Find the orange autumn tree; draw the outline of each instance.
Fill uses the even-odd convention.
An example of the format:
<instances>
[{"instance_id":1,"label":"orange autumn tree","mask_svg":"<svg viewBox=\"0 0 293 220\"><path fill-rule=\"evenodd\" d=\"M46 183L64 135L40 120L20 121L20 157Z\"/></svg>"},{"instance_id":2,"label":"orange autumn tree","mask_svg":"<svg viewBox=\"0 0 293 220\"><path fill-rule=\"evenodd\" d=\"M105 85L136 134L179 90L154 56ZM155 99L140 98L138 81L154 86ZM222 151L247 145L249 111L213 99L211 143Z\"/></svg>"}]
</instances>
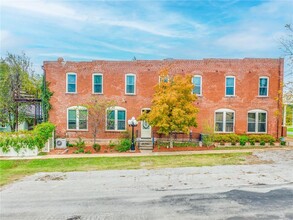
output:
<instances>
[{"instance_id":1,"label":"orange autumn tree","mask_svg":"<svg viewBox=\"0 0 293 220\"><path fill-rule=\"evenodd\" d=\"M188 134L191 127L196 127L197 125L196 119L198 111L198 108L194 105L194 101L198 98L192 92L194 86L192 82L192 75L175 75L174 77L170 77L168 73L168 69L164 69L160 71L160 80L159 84L155 88L155 93L153 97L151 109L150 113L142 113L138 120L144 120L148 122L151 126L158 128L157 132L166 135L170 135L170 147L173 147L173 132L183 132Z\"/></svg>"}]
</instances>

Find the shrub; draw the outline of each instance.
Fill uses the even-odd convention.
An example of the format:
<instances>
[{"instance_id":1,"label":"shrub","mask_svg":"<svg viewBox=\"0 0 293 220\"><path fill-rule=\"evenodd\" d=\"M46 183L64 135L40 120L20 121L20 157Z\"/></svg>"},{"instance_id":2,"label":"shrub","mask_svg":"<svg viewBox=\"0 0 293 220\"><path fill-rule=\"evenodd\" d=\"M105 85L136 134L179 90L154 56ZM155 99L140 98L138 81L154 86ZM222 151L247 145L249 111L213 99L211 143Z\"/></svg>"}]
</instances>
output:
<instances>
[{"instance_id":1,"label":"shrub","mask_svg":"<svg viewBox=\"0 0 293 220\"><path fill-rule=\"evenodd\" d=\"M40 150L43 148L48 139L52 137L52 133L56 127L51 123L45 122L47 123L43 123L36 126L35 127L33 131L29 131L9 132L1 133L0 136L0 147L4 153L9 151L11 147L17 152L18 152L23 148L27 148L32 150L36 147Z\"/></svg>"},{"instance_id":2,"label":"shrub","mask_svg":"<svg viewBox=\"0 0 293 220\"><path fill-rule=\"evenodd\" d=\"M101 148L101 145L97 143L93 144L93 149L97 152L99 152Z\"/></svg>"},{"instance_id":3,"label":"shrub","mask_svg":"<svg viewBox=\"0 0 293 220\"><path fill-rule=\"evenodd\" d=\"M114 148L116 145L116 143L111 140L110 139L109 146L110 148Z\"/></svg>"},{"instance_id":4,"label":"shrub","mask_svg":"<svg viewBox=\"0 0 293 220\"><path fill-rule=\"evenodd\" d=\"M245 135L241 135L239 141L241 146L245 146L246 142L248 142L248 137Z\"/></svg>"},{"instance_id":5,"label":"shrub","mask_svg":"<svg viewBox=\"0 0 293 220\"><path fill-rule=\"evenodd\" d=\"M115 148L115 150L119 151L120 152L126 152L126 151L130 150L131 144L131 140L129 139L121 139L118 144Z\"/></svg>"},{"instance_id":6,"label":"shrub","mask_svg":"<svg viewBox=\"0 0 293 220\"><path fill-rule=\"evenodd\" d=\"M204 135L202 140L203 144L203 146L207 146L205 147L211 146L214 140L214 135L209 135L211 134L207 135Z\"/></svg>"},{"instance_id":7,"label":"shrub","mask_svg":"<svg viewBox=\"0 0 293 220\"><path fill-rule=\"evenodd\" d=\"M227 142L231 143L235 143L239 142L240 138L238 135L234 134L215 134L213 140L216 142L224 143Z\"/></svg>"},{"instance_id":8,"label":"shrub","mask_svg":"<svg viewBox=\"0 0 293 220\"><path fill-rule=\"evenodd\" d=\"M265 141L261 140L263 141L260 141L260 145L263 146L265 145Z\"/></svg>"},{"instance_id":9,"label":"shrub","mask_svg":"<svg viewBox=\"0 0 293 220\"><path fill-rule=\"evenodd\" d=\"M76 141L76 144L75 144L77 148L84 148L85 147L85 143L79 136L78 141Z\"/></svg>"}]
</instances>

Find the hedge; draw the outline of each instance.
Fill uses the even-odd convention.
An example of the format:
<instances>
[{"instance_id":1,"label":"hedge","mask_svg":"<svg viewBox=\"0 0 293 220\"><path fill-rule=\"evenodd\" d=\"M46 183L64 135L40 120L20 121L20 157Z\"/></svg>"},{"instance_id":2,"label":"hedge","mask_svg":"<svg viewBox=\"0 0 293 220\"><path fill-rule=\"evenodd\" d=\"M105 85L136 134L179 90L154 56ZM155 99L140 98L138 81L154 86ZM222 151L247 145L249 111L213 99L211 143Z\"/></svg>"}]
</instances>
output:
<instances>
[{"instance_id":1,"label":"hedge","mask_svg":"<svg viewBox=\"0 0 293 220\"><path fill-rule=\"evenodd\" d=\"M8 132L4 132L0 133L0 148L4 153L9 151L11 147L17 152L18 152L23 148L27 148L32 150L36 148L36 147L40 150L42 149L49 138L52 137L52 132L54 131L55 127L52 123L46 122L35 126L34 130L30 131Z\"/></svg>"},{"instance_id":2,"label":"hedge","mask_svg":"<svg viewBox=\"0 0 293 220\"><path fill-rule=\"evenodd\" d=\"M228 134L215 134L214 137L214 142L225 143L235 143L239 142L241 145L245 145L246 142L255 143L255 142L264 143L274 143L276 140L273 136L265 134L257 135L246 135Z\"/></svg>"}]
</instances>

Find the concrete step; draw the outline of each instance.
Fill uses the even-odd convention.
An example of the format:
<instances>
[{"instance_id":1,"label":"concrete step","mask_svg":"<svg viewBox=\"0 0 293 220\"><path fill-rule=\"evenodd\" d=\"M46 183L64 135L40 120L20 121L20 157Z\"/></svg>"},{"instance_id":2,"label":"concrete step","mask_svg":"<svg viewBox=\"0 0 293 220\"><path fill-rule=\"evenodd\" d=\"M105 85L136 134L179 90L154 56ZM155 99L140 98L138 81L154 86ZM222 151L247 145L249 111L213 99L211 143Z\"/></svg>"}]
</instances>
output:
<instances>
[{"instance_id":1,"label":"concrete step","mask_svg":"<svg viewBox=\"0 0 293 220\"><path fill-rule=\"evenodd\" d=\"M153 150L153 146L140 146L139 149L142 150L148 150L152 151Z\"/></svg>"}]
</instances>

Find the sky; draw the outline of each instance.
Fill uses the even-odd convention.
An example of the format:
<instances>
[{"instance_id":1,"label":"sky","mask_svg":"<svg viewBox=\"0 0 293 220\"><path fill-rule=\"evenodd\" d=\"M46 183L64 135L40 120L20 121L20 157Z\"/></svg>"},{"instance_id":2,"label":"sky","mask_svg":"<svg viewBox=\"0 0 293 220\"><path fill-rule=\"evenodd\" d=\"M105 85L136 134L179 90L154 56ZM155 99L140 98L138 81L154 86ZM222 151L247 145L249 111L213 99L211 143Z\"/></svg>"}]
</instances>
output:
<instances>
[{"instance_id":1,"label":"sky","mask_svg":"<svg viewBox=\"0 0 293 220\"><path fill-rule=\"evenodd\" d=\"M62 56L66 61L119 60L145 59L152 60L169 58L180 59L228 58L243 58L247 57L262 58L275 58L284 57L284 53L280 48L280 39L286 35L285 24L293 23L293 0L256 1L240 0L223 1L209 0L202 1L148 0L124 1L120 0L112 1L84 0L0 0L1 12L0 29L1 49L1 57L5 57L7 53L19 54L24 51L31 59L37 72L42 72L41 68L43 61L53 61Z\"/></svg>"}]
</instances>

